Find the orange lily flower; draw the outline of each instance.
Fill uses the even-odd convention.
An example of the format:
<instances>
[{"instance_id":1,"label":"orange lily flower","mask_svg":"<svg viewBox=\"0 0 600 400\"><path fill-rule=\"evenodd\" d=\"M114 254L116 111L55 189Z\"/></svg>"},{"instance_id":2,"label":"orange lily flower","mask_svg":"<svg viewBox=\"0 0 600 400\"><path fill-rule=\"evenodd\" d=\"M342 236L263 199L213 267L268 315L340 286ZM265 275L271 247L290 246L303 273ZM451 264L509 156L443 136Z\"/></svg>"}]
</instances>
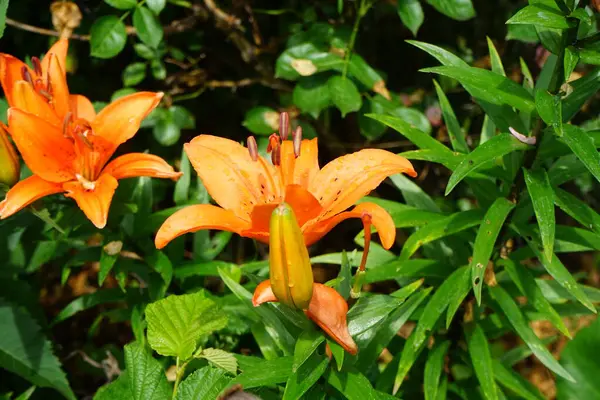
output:
<instances>
[{"instance_id":1,"label":"orange lily flower","mask_svg":"<svg viewBox=\"0 0 600 400\"><path fill-rule=\"evenodd\" d=\"M398 173L405 173L413 177L417 174L407 159L387 151L376 149L366 149L335 159L320 170L318 163L317 139L302 140L300 128L293 133L293 140L287 140L287 116L284 112L281 117L280 135L271 134L269 146L272 163L259 156L254 138L249 137L247 149L233 140L202 134L183 146L187 155L211 196L222 207L206 204L189 206L176 212L166 220L157 233L155 244L159 249L178 236L202 229L217 229L229 231L265 242L269 241L269 219L274 208L284 201L292 207L300 225L306 246L316 242L339 223L349 218L369 219L378 231L381 242L385 248L390 248L395 240L396 230L391 216L381 207L372 203L361 203L349 211L345 211L380 184L386 177Z\"/></svg>"}]
</instances>

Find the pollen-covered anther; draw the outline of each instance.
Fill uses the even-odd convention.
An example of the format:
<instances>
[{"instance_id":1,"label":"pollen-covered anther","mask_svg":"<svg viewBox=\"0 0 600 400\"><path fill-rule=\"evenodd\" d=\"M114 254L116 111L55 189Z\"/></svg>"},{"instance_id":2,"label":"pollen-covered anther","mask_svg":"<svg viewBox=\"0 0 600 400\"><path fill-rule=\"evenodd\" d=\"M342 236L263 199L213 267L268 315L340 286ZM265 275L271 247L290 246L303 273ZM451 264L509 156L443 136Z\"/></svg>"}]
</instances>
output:
<instances>
[{"instance_id":1,"label":"pollen-covered anther","mask_svg":"<svg viewBox=\"0 0 600 400\"><path fill-rule=\"evenodd\" d=\"M247 139L247 145L248 151L252 160L255 161L259 160L258 159L258 148L257 143L254 137L250 135Z\"/></svg>"},{"instance_id":2,"label":"pollen-covered anther","mask_svg":"<svg viewBox=\"0 0 600 400\"><path fill-rule=\"evenodd\" d=\"M273 165L277 166L281 165L281 150L280 146L278 146L272 150L271 155L271 160Z\"/></svg>"},{"instance_id":3,"label":"pollen-covered anther","mask_svg":"<svg viewBox=\"0 0 600 400\"><path fill-rule=\"evenodd\" d=\"M274 149L279 147L280 145L280 139L278 135L274 133L269 136L267 148L267 153L269 153L273 151Z\"/></svg>"},{"instance_id":4,"label":"pollen-covered anther","mask_svg":"<svg viewBox=\"0 0 600 400\"><path fill-rule=\"evenodd\" d=\"M300 156L301 154L302 133L302 127L298 126L294 131L292 134L293 145L294 153L296 158Z\"/></svg>"},{"instance_id":5,"label":"pollen-covered anther","mask_svg":"<svg viewBox=\"0 0 600 400\"><path fill-rule=\"evenodd\" d=\"M39 76L43 75L42 74L42 68L40 59L37 57L31 57L31 62L33 66L35 73Z\"/></svg>"},{"instance_id":6,"label":"pollen-covered anther","mask_svg":"<svg viewBox=\"0 0 600 400\"><path fill-rule=\"evenodd\" d=\"M289 132L289 114L286 112L282 112L281 114L280 112L279 125L279 132L281 140L283 141L287 140Z\"/></svg>"}]
</instances>

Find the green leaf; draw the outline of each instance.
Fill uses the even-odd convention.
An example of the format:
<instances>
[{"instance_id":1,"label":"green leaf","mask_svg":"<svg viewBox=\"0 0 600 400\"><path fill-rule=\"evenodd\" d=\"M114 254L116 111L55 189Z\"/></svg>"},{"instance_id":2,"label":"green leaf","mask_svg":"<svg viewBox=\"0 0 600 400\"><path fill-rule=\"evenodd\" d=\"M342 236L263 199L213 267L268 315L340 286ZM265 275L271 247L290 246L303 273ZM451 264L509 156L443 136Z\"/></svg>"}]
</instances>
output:
<instances>
[{"instance_id":1,"label":"green leaf","mask_svg":"<svg viewBox=\"0 0 600 400\"><path fill-rule=\"evenodd\" d=\"M107 59L115 57L118 54L124 49L127 37L125 25L117 16L111 15L98 18L91 27L90 34L91 55L95 57Z\"/></svg>"},{"instance_id":2,"label":"green leaf","mask_svg":"<svg viewBox=\"0 0 600 400\"><path fill-rule=\"evenodd\" d=\"M315 330L308 330L303 332L298 338L295 348L294 355L294 361L292 369L293 372L296 372L301 365L314 353L319 346L325 339L325 338L319 331Z\"/></svg>"},{"instance_id":3,"label":"green leaf","mask_svg":"<svg viewBox=\"0 0 600 400\"><path fill-rule=\"evenodd\" d=\"M341 69L344 62L342 58L329 52L316 47L313 43L304 43L286 49L276 60L275 73L276 77L291 80L295 80L303 76L309 76L319 72L335 69Z\"/></svg>"},{"instance_id":4,"label":"green leaf","mask_svg":"<svg viewBox=\"0 0 600 400\"><path fill-rule=\"evenodd\" d=\"M468 67L468 64L459 57L449 51L437 46L427 43L419 41L413 40L407 40L406 42L413 45L426 52L438 60L442 64L446 66Z\"/></svg>"},{"instance_id":5,"label":"green leaf","mask_svg":"<svg viewBox=\"0 0 600 400\"><path fill-rule=\"evenodd\" d=\"M246 389L263 386L272 385L285 382L292 373L293 357L291 356L280 357L272 360L261 360L248 368L243 368L240 358L242 356L238 356L238 361L243 372L235 378L231 383L234 384L240 384Z\"/></svg>"},{"instance_id":6,"label":"green leaf","mask_svg":"<svg viewBox=\"0 0 600 400\"><path fill-rule=\"evenodd\" d=\"M465 158L451 175L446 188L445 195L447 196L459 182L471 173L484 165L491 160L505 155L517 150L527 150L532 147L527 145L508 133L503 133L496 136L480 145L465 157Z\"/></svg>"},{"instance_id":7,"label":"green leaf","mask_svg":"<svg viewBox=\"0 0 600 400\"><path fill-rule=\"evenodd\" d=\"M414 108L402 107L398 107L389 113L399 117L411 126L429 135L432 129L429 121L424 113Z\"/></svg>"},{"instance_id":8,"label":"green leaf","mask_svg":"<svg viewBox=\"0 0 600 400\"><path fill-rule=\"evenodd\" d=\"M448 307L446 315L446 329L449 329L454 316L467 295L471 287L471 272L470 268L462 268L460 274L456 279L456 285L453 291L450 293L448 301Z\"/></svg>"},{"instance_id":9,"label":"green leaf","mask_svg":"<svg viewBox=\"0 0 600 400\"><path fill-rule=\"evenodd\" d=\"M445 15L456 20L463 21L473 18L476 14L472 4L471 0L425 0L440 12Z\"/></svg>"},{"instance_id":10,"label":"green leaf","mask_svg":"<svg viewBox=\"0 0 600 400\"><path fill-rule=\"evenodd\" d=\"M309 113L317 118L322 110L330 106L331 104L331 98L327 80L323 75L316 75L310 77L300 78L293 91L293 101L295 105L299 107L302 112Z\"/></svg>"},{"instance_id":11,"label":"green leaf","mask_svg":"<svg viewBox=\"0 0 600 400\"><path fill-rule=\"evenodd\" d=\"M554 194L547 174L545 169L531 170L523 169L525 180L529 196L531 199L540 231L540 234L544 250L545 257L551 260L554 249L555 224L554 199Z\"/></svg>"},{"instance_id":12,"label":"green leaf","mask_svg":"<svg viewBox=\"0 0 600 400\"><path fill-rule=\"evenodd\" d=\"M103 248L100 258L100 268L98 274L98 285L101 286L115 264L120 252L123 245L122 241L113 241L106 244Z\"/></svg>"},{"instance_id":13,"label":"green leaf","mask_svg":"<svg viewBox=\"0 0 600 400\"><path fill-rule=\"evenodd\" d=\"M158 361L153 358L149 351L142 345L136 342L134 342L125 346L124 350L125 354L125 360L129 381L129 385L132 395L131 399L136 400L163 400L171 397L172 390L161 365Z\"/></svg>"},{"instance_id":14,"label":"green leaf","mask_svg":"<svg viewBox=\"0 0 600 400\"><path fill-rule=\"evenodd\" d=\"M571 28L574 25L568 21L566 17L555 9L540 3L536 3L527 6L521 9L506 22L508 24L524 24L541 26L546 28L563 29Z\"/></svg>"},{"instance_id":15,"label":"green leaf","mask_svg":"<svg viewBox=\"0 0 600 400\"><path fill-rule=\"evenodd\" d=\"M168 109L161 108L154 111L157 118L156 122L153 128L153 135L159 144L166 146L171 146L177 143L181 134L181 130L175 121L173 114Z\"/></svg>"},{"instance_id":16,"label":"green leaf","mask_svg":"<svg viewBox=\"0 0 600 400\"><path fill-rule=\"evenodd\" d=\"M342 253L340 268L338 275L339 280L335 287L336 290L346 301L350 295L352 283L351 265L347 254L345 250Z\"/></svg>"},{"instance_id":17,"label":"green leaf","mask_svg":"<svg viewBox=\"0 0 600 400\"><path fill-rule=\"evenodd\" d=\"M138 6L133 13L133 25L135 28L138 36L143 43L153 48L157 48L163 37L163 29L158 19L154 13L144 6Z\"/></svg>"},{"instance_id":18,"label":"green leaf","mask_svg":"<svg viewBox=\"0 0 600 400\"><path fill-rule=\"evenodd\" d=\"M491 71L472 67L442 66L422 69L421 72L435 73L458 80L474 97L498 105L510 105L522 111L529 112L534 110L535 104L529 92L521 86L513 81L503 76L497 74ZM472 90L474 87L476 91Z\"/></svg>"},{"instance_id":19,"label":"green leaf","mask_svg":"<svg viewBox=\"0 0 600 400\"><path fill-rule=\"evenodd\" d=\"M600 180L600 153L596 148L594 142L587 132L574 125L567 124L562 127L562 139L569 147L577 157L586 167L599 182Z\"/></svg>"},{"instance_id":20,"label":"green leaf","mask_svg":"<svg viewBox=\"0 0 600 400\"><path fill-rule=\"evenodd\" d=\"M372 295L374 296L361 297L347 314L348 329L351 336L356 336L365 332L385 319L388 315L402 304L402 301L386 295Z\"/></svg>"},{"instance_id":21,"label":"green leaf","mask_svg":"<svg viewBox=\"0 0 600 400\"><path fill-rule=\"evenodd\" d=\"M372 386L368 379L360 373L352 370L348 371L340 372L330 369L326 375L327 383L333 387L343 395L347 400L353 400L378 399L378 394Z\"/></svg>"},{"instance_id":22,"label":"green leaf","mask_svg":"<svg viewBox=\"0 0 600 400\"><path fill-rule=\"evenodd\" d=\"M166 77L166 69L165 65L161 59L156 58L151 60L150 65L151 72L154 79L159 80L164 80Z\"/></svg>"},{"instance_id":23,"label":"green leaf","mask_svg":"<svg viewBox=\"0 0 600 400\"><path fill-rule=\"evenodd\" d=\"M473 289L479 306L481 303L481 294L485 272L494 249L494 245L508 215L515 206L515 204L503 198L498 198L487 211L477 234L473 248L473 256L470 263Z\"/></svg>"},{"instance_id":24,"label":"green leaf","mask_svg":"<svg viewBox=\"0 0 600 400\"><path fill-rule=\"evenodd\" d=\"M500 308L521 339L522 339L544 365L557 374L569 380L574 381L574 379L556 360L529 326L518 306L504 289L498 286L489 287L489 291L492 297L498 304Z\"/></svg>"},{"instance_id":25,"label":"green leaf","mask_svg":"<svg viewBox=\"0 0 600 400\"><path fill-rule=\"evenodd\" d=\"M279 114L273 109L268 107L264 107L255 107L251 109L246 113L242 124L254 134L269 135L277 130L279 126Z\"/></svg>"},{"instance_id":26,"label":"green leaf","mask_svg":"<svg viewBox=\"0 0 600 400\"><path fill-rule=\"evenodd\" d=\"M557 187L554 187L554 198L556 205L562 209L566 213L587 228L593 230L600 235L600 214L599 214L587 204L568 192Z\"/></svg>"},{"instance_id":27,"label":"green leaf","mask_svg":"<svg viewBox=\"0 0 600 400\"><path fill-rule=\"evenodd\" d=\"M237 375L237 360L233 354L221 349L211 348L204 348L201 352L197 357L205 359L217 367L222 369L228 372L233 375Z\"/></svg>"},{"instance_id":28,"label":"green leaf","mask_svg":"<svg viewBox=\"0 0 600 400\"><path fill-rule=\"evenodd\" d=\"M506 388L518 395L520 399L531 400L543 400L546 398L540 394L536 387L519 374L510 369L505 366L498 360L493 360L493 366L494 376L497 382Z\"/></svg>"},{"instance_id":29,"label":"green leaf","mask_svg":"<svg viewBox=\"0 0 600 400\"><path fill-rule=\"evenodd\" d=\"M404 152L397 154L411 160L419 160L442 164L444 166L452 171L464 160L464 154L453 152L441 151L437 149L425 149L423 150L416 150Z\"/></svg>"},{"instance_id":30,"label":"green leaf","mask_svg":"<svg viewBox=\"0 0 600 400\"><path fill-rule=\"evenodd\" d=\"M232 379L224 370L208 367L204 367L195 371L182 381L177 390L175 400L213 400L219 397L222 391L228 386Z\"/></svg>"},{"instance_id":31,"label":"green leaf","mask_svg":"<svg viewBox=\"0 0 600 400\"><path fill-rule=\"evenodd\" d=\"M352 53L348 65L348 75L355 79L362 84L368 89L377 92L382 92L375 86L383 83L383 87L385 90L385 84L382 76L369 65L362 57L355 53Z\"/></svg>"},{"instance_id":32,"label":"green leaf","mask_svg":"<svg viewBox=\"0 0 600 400\"><path fill-rule=\"evenodd\" d=\"M486 37L487 41L490 58L491 66L493 72L503 76L507 76L506 75L502 62L501 58L495 46L490 38Z\"/></svg>"},{"instance_id":33,"label":"green leaf","mask_svg":"<svg viewBox=\"0 0 600 400\"><path fill-rule=\"evenodd\" d=\"M134 8L137 4L137 0L104 0L104 2L113 7L120 10L126 10Z\"/></svg>"},{"instance_id":34,"label":"green leaf","mask_svg":"<svg viewBox=\"0 0 600 400\"><path fill-rule=\"evenodd\" d=\"M129 399L133 398L131 390L129 386L129 379L127 371L123 371L123 372L117 379L110 383L100 387L94 396L93 400L106 400L125 399Z\"/></svg>"},{"instance_id":35,"label":"green leaf","mask_svg":"<svg viewBox=\"0 0 600 400\"><path fill-rule=\"evenodd\" d=\"M535 26L531 25L513 24L509 24L507 27L507 31L506 40L518 40L522 42L535 44L539 43L539 38L536 31Z\"/></svg>"},{"instance_id":36,"label":"green leaf","mask_svg":"<svg viewBox=\"0 0 600 400\"><path fill-rule=\"evenodd\" d=\"M468 146L466 142L464 133L448 100L440 85L434 79L434 83L445 123L447 128L450 139L454 150L460 152L465 153L469 152Z\"/></svg>"},{"instance_id":37,"label":"green leaf","mask_svg":"<svg viewBox=\"0 0 600 400\"><path fill-rule=\"evenodd\" d=\"M570 94L563 99L562 106L563 122L568 122L579 112L584 104L593 96L597 94L600 89L600 67L589 72L581 78L569 83L573 90Z\"/></svg>"},{"instance_id":38,"label":"green leaf","mask_svg":"<svg viewBox=\"0 0 600 400\"><path fill-rule=\"evenodd\" d=\"M568 46L564 51L564 79L568 82L572 73L576 67L579 61L580 56L578 50L572 46Z\"/></svg>"},{"instance_id":39,"label":"green leaf","mask_svg":"<svg viewBox=\"0 0 600 400\"><path fill-rule=\"evenodd\" d=\"M9 0L1 0L0 3L0 38L2 38L4 34L7 9L9 4Z\"/></svg>"},{"instance_id":40,"label":"green leaf","mask_svg":"<svg viewBox=\"0 0 600 400\"><path fill-rule=\"evenodd\" d=\"M326 356L315 353L312 353L307 360L300 365L288 378L282 400L292 400L299 399L316 383L326 370L330 360Z\"/></svg>"},{"instance_id":41,"label":"green leaf","mask_svg":"<svg viewBox=\"0 0 600 400\"><path fill-rule=\"evenodd\" d=\"M600 319L596 319L591 325L581 330L574 339L569 342L561 353L560 362L565 368L575 379L576 383L571 382L557 377L557 399L562 400L569 399L576 400L592 399L600 397L600 382L597 377L600 372L600 360L592 355L596 353L600 347Z\"/></svg>"},{"instance_id":42,"label":"green leaf","mask_svg":"<svg viewBox=\"0 0 600 400\"><path fill-rule=\"evenodd\" d=\"M20 308L0 299L0 348L0 366L4 369L19 375L38 386L54 388L70 400L76 398L69 385L59 361L53 354L51 344L43 335L37 322L27 313Z\"/></svg>"},{"instance_id":43,"label":"green leaf","mask_svg":"<svg viewBox=\"0 0 600 400\"><path fill-rule=\"evenodd\" d=\"M147 0L146 3L147 7L153 12L157 15L165 8L167 0Z\"/></svg>"},{"instance_id":44,"label":"green leaf","mask_svg":"<svg viewBox=\"0 0 600 400\"><path fill-rule=\"evenodd\" d=\"M422 7L418 0L398 0L397 9L402 22L412 33L415 37L420 27L424 21L424 15Z\"/></svg>"},{"instance_id":45,"label":"green leaf","mask_svg":"<svg viewBox=\"0 0 600 400\"><path fill-rule=\"evenodd\" d=\"M354 112L359 110L362 104L362 99L358 90L352 81L338 75L330 77L327 83L332 103L339 109L343 117L350 112Z\"/></svg>"},{"instance_id":46,"label":"green leaf","mask_svg":"<svg viewBox=\"0 0 600 400\"><path fill-rule=\"evenodd\" d=\"M436 213L440 213L441 211L433 199L411 180L402 174L397 174L390 177L392 182L401 192L406 204L422 210L425 210Z\"/></svg>"},{"instance_id":47,"label":"green leaf","mask_svg":"<svg viewBox=\"0 0 600 400\"><path fill-rule=\"evenodd\" d=\"M476 376L479 382L485 399L498 400L497 388L494 379L493 367L491 355L487 339L483 330L479 324L475 323L474 325L465 327L468 349Z\"/></svg>"},{"instance_id":48,"label":"green leaf","mask_svg":"<svg viewBox=\"0 0 600 400\"><path fill-rule=\"evenodd\" d=\"M439 239L443 237L449 236L462 231L468 229L481 223L482 217L482 210L467 210L469 211L459 212L446 217L440 220L432 222L413 233L405 242L398 260L407 260L423 245Z\"/></svg>"},{"instance_id":49,"label":"green leaf","mask_svg":"<svg viewBox=\"0 0 600 400\"><path fill-rule=\"evenodd\" d=\"M556 118L555 107L555 99L549 92L545 90L540 89L535 92L535 98L536 108L539 115L546 124L551 126L557 122Z\"/></svg>"},{"instance_id":50,"label":"green leaf","mask_svg":"<svg viewBox=\"0 0 600 400\"><path fill-rule=\"evenodd\" d=\"M52 322L53 325L65 320L79 312L93 307L100 304L120 302L127 299L127 294L118 288L113 288L109 289L102 289L92 293L82 295L76 298L63 308L60 312L54 319Z\"/></svg>"},{"instance_id":51,"label":"green leaf","mask_svg":"<svg viewBox=\"0 0 600 400\"><path fill-rule=\"evenodd\" d=\"M545 297L541 289L536 283L534 276L529 271L526 266L515 264L511 259L503 259L498 262L498 266L504 266L504 268L521 293L528 299L528 303L532 305L541 313L558 329L565 335L570 338L571 336L561 317L554 309Z\"/></svg>"},{"instance_id":52,"label":"green leaf","mask_svg":"<svg viewBox=\"0 0 600 400\"><path fill-rule=\"evenodd\" d=\"M148 341L151 347L161 355L178 357L182 360L189 359L196 348L198 340L203 336L223 328L227 325L227 317L218 307L215 302L205 297L204 291L191 294L177 296L173 295L148 305L146 309L146 319L148 323Z\"/></svg>"},{"instance_id":53,"label":"green leaf","mask_svg":"<svg viewBox=\"0 0 600 400\"><path fill-rule=\"evenodd\" d=\"M122 76L123 84L126 86L134 86L142 82L146 75L146 64L141 62L137 62L128 65L123 71Z\"/></svg>"},{"instance_id":54,"label":"green leaf","mask_svg":"<svg viewBox=\"0 0 600 400\"><path fill-rule=\"evenodd\" d=\"M443 341L435 346L429 353L425 364L424 377L424 394L425 400L437 400L438 388L444 365L444 360L447 352L450 346L450 341Z\"/></svg>"}]
</instances>

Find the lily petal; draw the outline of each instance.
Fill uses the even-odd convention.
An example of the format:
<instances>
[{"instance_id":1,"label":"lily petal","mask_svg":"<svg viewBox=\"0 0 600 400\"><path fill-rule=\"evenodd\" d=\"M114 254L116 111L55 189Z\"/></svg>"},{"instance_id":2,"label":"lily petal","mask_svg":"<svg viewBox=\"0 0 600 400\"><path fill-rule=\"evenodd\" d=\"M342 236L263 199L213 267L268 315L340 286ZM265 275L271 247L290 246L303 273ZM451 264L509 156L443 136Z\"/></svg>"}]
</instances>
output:
<instances>
[{"instance_id":1,"label":"lily petal","mask_svg":"<svg viewBox=\"0 0 600 400\"><path fill-rule=\"evenodd\" d=\"M92 103L88 98L82 95L70 95L69 99L71 112L72 112L75 119L82 118L88 121L92 121L96 118L96 113Z\"/></svg>"},{"instance_id":2,"label":"lily petal","mask_svg":"<svg viewBox=\"0 0 600 400\"><path fill-rule=\"evenodd\" d=\"M266 302L277 302L278 300L273 293L271 285L270 280L265 280L258 285L255 290L253 295L252 302L253 306L256 307Z\"/></svg>"},{"instance_id":3,"label":"lily petal","mask_svg":"<svg viewBox=\"0 0 600 400\"><path fill-rule=\"evenodd\" d=\"M43 179L52 182L64 182L74 178L73 162L75 158L75 153L71 142L63 136L61 130L56 126L32 114L16 108L9 108L8 114L9 129L15 144L29 168L37 175Z\"/></svg>"},{"instance_id":4,"label":"lily petal","mask_svg":"<svg viewBox=\"0 0 600 400\"><path fill-rule=\"evenodd\" d=\"M94 135L94 145L100 147L104 157L99 164L103 164L111 157L115 150L119 145L133 137L138 130L142 121L160 102L164 93L144 92L138 92L118 99L105 107L96 117L91 123Z\"/></svg>"},{"instance_id":5,"label":"lily petal","mask_svg":"<svg viewBox=\"0 0 600 400\"><path fill-rule=\"evenodd\" d=\"M313 296L308 309L304 312L313 321L349 353L355 355L358 351L357 345L349 334L346 317L348 310L348 305L342 296L334 289L319 283L314 283L313 290Z\"/></svg>"},{"instance_id":6,"label":"lily petal","mask_svg":"<svg viewBox=\"0 0 600 400\"><path fill-rule=\"evenodd\" d=\"M7 218L28 205L41 198L53 194L63 192L62 184L58 183L49 182L36 175L31 176L18 182L7 192L6 197L0 204L0 219Z\"/></svg>"},{"instance_id":7,"label":"lily petal","mask_svg":"<svg viewBox=\"0 0 600 400\"><path fill-rule=\"evenodd\" d=\"M7 54L0 53L0 83L4 91L5 96L10 106L13 106L13 85L17 82L23 80L22 72L22 68L25 67L33 77L33 72L30 67L17 58Z\"/></svg>"},{"instance_id":8,"label":"lily petal","mask_svg":"<svg viewBox=\"0 0 600 400\"><path fill-rule=\"evenodd\" d=\"M359 204L350 211L343 212L331 218L323 220L316 219L308 222L305 226L302 227L307 246L314 243L319 240L339 223L347 219L354 218L361 218L366 214L371 216L372 223L376 228L383 247L388 250L394 243L396 235L396 229L393 219L385 209L376 204L367 202Z\"/></svg>"},{"instance_id":9,"label":"lily petal","mask_svg":"<svg viewBox=\"0 0 600 400\"><path fill-rule=\"evenodd\" d=\"M53 54L49 54L44 58L49 60L47 75L48 79L50 79L50 88L49 92L52 97L52 102L55 112L61 120L70 110L69 91L66 79L66 75L57 55Z\"/></svg>"},{"instance_id":10,"label":"lily petal","mask_svg":"<svg viewBox=\"0 0 600 400\"><path fill-rule=\"evenodd\" d=\"M111 161L104 169L104 173L108 173L117 179L121 179L140 176L146 176L158 178L167 178L177 180L183 173L177 172L165 161L161 158L152 154L138 153L129 153L118 157Z\"/></svg>"},{"instance_id":11,"label":"lily petal","mask_svg":"<svg viewBox=\"0 0 600 400\"><path fill-rule=\"evenodd\" d=\"M213 199L222 207L232 211L240 218L250 221L253 207L257 204L275 202L279 199L279 187L274 180L275 173L274 167L259 156L257 161L253 161L247 149L235 141L210 135L200 135L184 146L189 159Z\"/></svg>"},{"instance_id":12,"label":"lily petal","mask_svg":"<svg viewBox=\"0 0 600 400\"><path fill-rule=\"evenodd\" d=\"M59 126L62 121L59 118L47 99L41 96L33 87L30 83L20 80L13 84L11 96L12 98L12 102L11 106L22 110L32 114L54 125Z\"/></svg>"},{"instance_id":13,"label":"lily petal","mask_svg":"<svg viewBox=\"0 0 600 400\"><path fill-rule=\"evenodd\" d=\"M163 248L172 240L179 236L189 232L194 232L203 229L215 229L233 232L238 234L245 229L249 229L249 222L238 218L232 211L208 204L200 204L186 207L176 212L166 219L158 231L155 240L155 246L159 249Z\"/></svg>"},{"instance_id":14,"label":"lily petal","mask_svg":"<svg viewBox=\"0 0 600 400\"><path fill-rule=\"evenodd\" d=\"M61 67L62 72L66 75L66 61L68 50L68 39L60 39L51 47L41 61L41 65L43 74L46 75L49 67L51 58L55 57Z\"/></svg>"},{"instance_id":15,"label":"lily petal","mask_svg":"<svg viewBox=\"0 0 600 400\"><path fill-rule=\"evenodd\" d=\"M108 174L103 174L99 179L94 182L95 187L92 190L84 188L80 182L76 181L67 182L62 185L65 191L65 196L73 198L77 203L79 207L87 217L97 228L101 229L105 227L107 221L109 208L115 191L118 185L117 179Z\"/></svg>"},{"instance_id":16,"label":"lily petal","mask_svg":"<svg viewBox=\"0 0 600 400\"><path fill-rule=\"evenodd\" d=\"M374 189L386 178L397 173L405 173L413 177L417 175L410 162L405 158L384 150L376 149L365 149L354 153L337 158L329 163L316 175L311 184L309 190L319 201L323 207L322 217L330 217L345 210L354 204L361 198Z\"/></svg>"},{"instance_id":17,"label":"lily petal","mask_svg":"<svg viewBox=\"0 0 600 400\"><path fill-rule=\"evenodd\" d=\"M282 142L281 153L281 164L284 174L291 175L284 178L287 185L296 184L308 189L312 181L319 171L318 156L318 145L317 138L309 140L302 140L300 148L300 156L296 157L294 151L292 141L286 141Z\"/></svg>"}]
</instances>

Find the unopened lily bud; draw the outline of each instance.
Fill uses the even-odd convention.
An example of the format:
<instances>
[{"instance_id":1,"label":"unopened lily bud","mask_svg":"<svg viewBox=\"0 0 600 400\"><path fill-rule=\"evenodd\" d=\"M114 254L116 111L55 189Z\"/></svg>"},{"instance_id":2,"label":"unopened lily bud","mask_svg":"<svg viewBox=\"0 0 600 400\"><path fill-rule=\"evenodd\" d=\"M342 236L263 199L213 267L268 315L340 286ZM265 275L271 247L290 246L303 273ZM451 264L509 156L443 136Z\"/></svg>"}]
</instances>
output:
<instances>
[{"instance_id":1,"label":"unopened lily bud","mask_svg":"<svg viewBox=\"0 0 600 400\"><path fill-rule=\"evenodd\" d=\"M305 310L309 306L313 293L313 275L307 248L295 215L291 207L287 203L282 203L274 209L270 222L270 283L274 294L280 302L292 307Z\"/></svg>"},{"instance_id":2,"label":"unopened lily bud","mask_svg":"<svg viewBox=\"0 0 600 400\"><path fill-rule=\"evenodd\" d=\"M20 172L20 163L13 146L9 140L6 132L1 123L0 126L0 183L10 186L14 185L19 180Z\"/></svg>"}]
</instances>

